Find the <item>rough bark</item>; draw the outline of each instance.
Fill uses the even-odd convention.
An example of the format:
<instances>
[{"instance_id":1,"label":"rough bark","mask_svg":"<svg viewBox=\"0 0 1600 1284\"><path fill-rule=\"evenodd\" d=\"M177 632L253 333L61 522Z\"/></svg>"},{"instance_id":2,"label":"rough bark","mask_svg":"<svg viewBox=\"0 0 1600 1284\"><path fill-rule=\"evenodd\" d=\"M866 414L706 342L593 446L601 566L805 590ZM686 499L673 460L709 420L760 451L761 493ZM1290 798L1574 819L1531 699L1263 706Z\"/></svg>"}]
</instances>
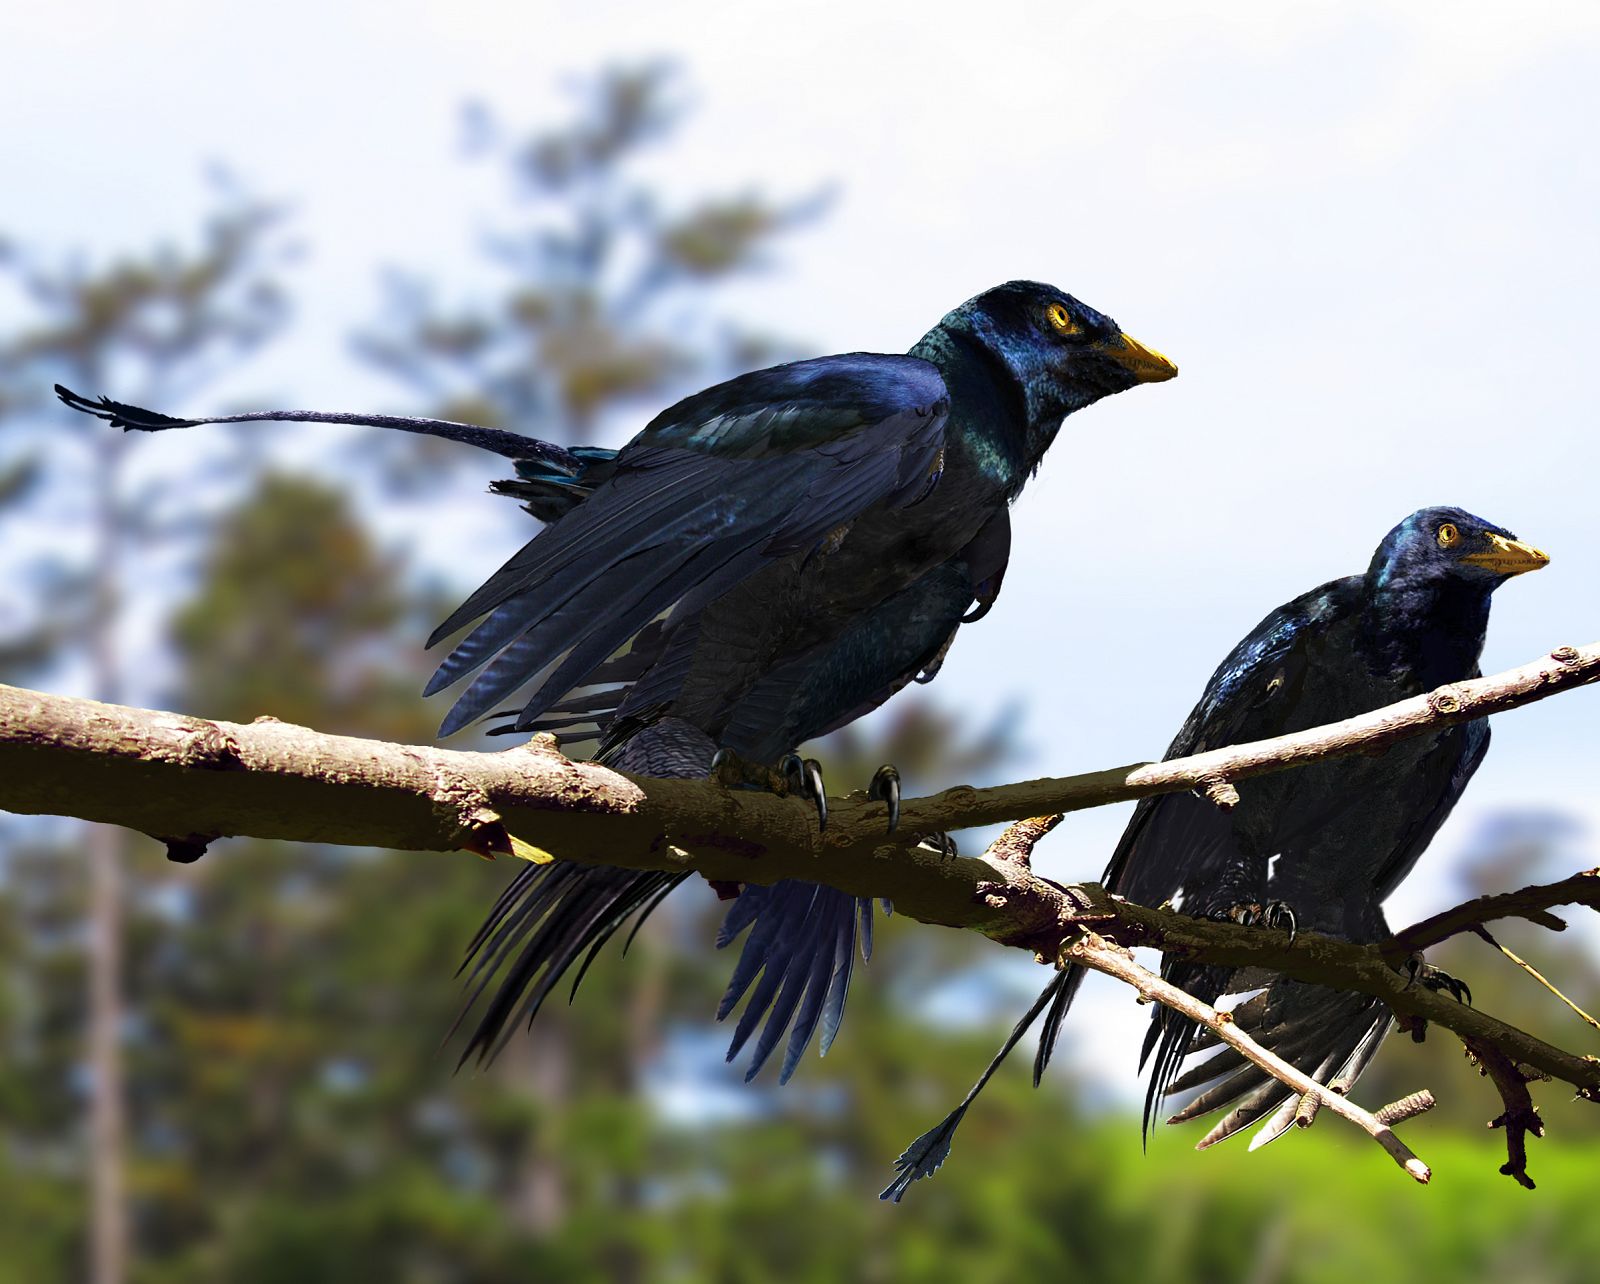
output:
<instances>
[{"instance_id":1,"label":"rough bark","mask_svg":"<svg viewBox=\"0 0 1600 1284\"><path fill-rule=\"evenodd\" d=\"M643 868L693 868L710 878L763 883L799 876L862 896L890 896L911 918L978 930L1006 943L1038 946L1048 933L1055 906L1045 885L1028 876L1015 880L1002 907L972 893L993 871L913 846L915 836L1065 812L1196 787L1226 807L1238 784L1260 774L1358 752L1375 753L1406 736L1514 708L1600 679L1600 643L1583 648L1563 647L1520 669L1451 686L1329 726L1183 758L981 789L965 786L905 802L896 838L885 835L885 807L857 794L830 804L829 830L819 835L809 806L762 793L729 790L712 781L646 781L564 758L548 736L493 754L334 737L265 718L246 725L124 707L0 686L0 807L19 812L72 815L131 827L166 840L175 859L191 859L214 837L237 835L418 850L509 851L508 832L562 859Z\"/></svg>"},{"instance_id":2,"label":"rough bark","mask_svg":"<svg viewBox=\"0 0 1600 1284\"><path fill-rule=\"evenodd\" d=\"M887 836L885 805L858 794L830 803L829 830L819 834L810 803L703 781L638 779L565 758L548 735L499 753L469 752L331 736L266 718L240 725L0 686L0 808L121 824L162 838L174 859L193 860L216 838L231 835L420 850L465 849L487 855L516 854L645 869L690 869L714 880L761 883L796 877L894 901L898 912L923 922L970 929L1054 961L1073 948L1085 963L1121 976L1125 947L1140 945L1232 967L1253 966L1382 998L1405 1024L1428 1021L1453 1030L1509 1083L1523 1068L1566 1081L1589 1100L1600 1100L1600 1061L1567 1052L1419 984L1396 966L1411 951L1509 914L1555 928L1551 907L1571 903L1600 906L1600 879L1594 873L1467 903L1372 946L1213 922L1125 902L1092 883L1067 888L1033 874L1028 856L1064 812L1168 792L1195 789L1224 810L1238 803L1240 781L1356 752L1376 754L1407 736L1514 708L1600 679L1600 645L1560 648L1521 668L1440 689L1337 724L1185 758L989 788L956 787L934 797L904 800L897 835ZM916 837L1002 821L1020 821L981 858L952 858L916 842ZM1526 1179L1519 1157L1526 1108L1507 1097L1513 1173ZM1368 1118L1344 1110L1419 1175ZM1103 957L1084 941L1115 940Z\"/></svg>"}]
</instances>

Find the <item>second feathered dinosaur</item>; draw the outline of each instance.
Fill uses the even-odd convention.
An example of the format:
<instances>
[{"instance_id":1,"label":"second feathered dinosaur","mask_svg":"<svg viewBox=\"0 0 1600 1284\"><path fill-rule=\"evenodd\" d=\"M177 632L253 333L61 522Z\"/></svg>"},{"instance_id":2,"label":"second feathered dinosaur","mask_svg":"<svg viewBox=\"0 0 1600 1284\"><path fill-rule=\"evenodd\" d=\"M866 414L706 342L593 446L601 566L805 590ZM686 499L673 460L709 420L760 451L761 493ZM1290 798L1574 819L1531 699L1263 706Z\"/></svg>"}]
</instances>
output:
<instances>
[{"instance_id":1,"label":"second feathered dinosaur","mask_svg":"<svg viewBox=\"0 0 1600 1284\"><path fill-rule=\"evenodd\" d=\"M1401 741L1378 755L1344 757L1255 779L1228 812L1195 793L1160 795L1139 803L1102 878L1109 890L1143 906L1171 903L1188 913L1303 928L1366 943L1388 935L1381 904L1408 875L1461 796L1490 743L1488 722L1479 720ZM1478 674L1493 592L1511 577L1546 566L1546 555L1497 526L1457 508L1428 508L1415 512L1385 535L1365 572L1323 584L1269 613L1221 662L1165 755L1171 759L1332 723ZM1382 1000L1260 973L1203 966L1167 956L1162 975L1202 1000L1260 988L1234 1015L1261 1043L1321 1083L1354 1084L1390 1027ZM1297 1098L1229 1047L1180 1077L1185 1056L1214 1045L1191 1021L1166 1008L1155 1008L1140 1065L1153 1060L1143 1116L1146 1133L1166 1096L1206 1086L1171 1122L1233 1107L1199 1144L1204 1148L1259 1122L1257 1145L1290 1128ZM903 1153L884 1198L900 1199L911 1182L936 1170L948 1154L953 1133L985 1082L1035 1018L1045 1013L1034 1077L1042 1073L1084 972L1071 966L1051 981L962 1104ZM1429 971L1423 981L1465 991L1447 977Z\"/></svg>"}]
</instances>

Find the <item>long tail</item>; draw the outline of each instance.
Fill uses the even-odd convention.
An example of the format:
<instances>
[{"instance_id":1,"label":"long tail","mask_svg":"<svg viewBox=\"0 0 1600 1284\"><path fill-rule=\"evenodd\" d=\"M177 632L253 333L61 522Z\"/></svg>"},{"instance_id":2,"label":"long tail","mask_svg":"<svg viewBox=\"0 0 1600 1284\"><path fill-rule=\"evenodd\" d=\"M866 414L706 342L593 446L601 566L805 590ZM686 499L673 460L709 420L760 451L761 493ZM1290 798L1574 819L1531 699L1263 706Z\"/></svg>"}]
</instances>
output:
<instances>
[{"instance_id":1,"label":"long tail","mask_svg":"<svg viewBox=\"0 0 1600 1284\"><path fill-rule=\"evenodd\" d=\"M206 425L253 422L307 422L394 429L451 440L515 460L555 467L575 477L585 465L582 455L559 446L511 432L458 422L407 416L293 410L253 412L199 419L178 418L102 397L97 401L55 384L57 397L72 409L106 420L114 427L149 432Z\"/></svg>"},{"instance_id":2,"label":"long tail","mask_svg":"<svg viewBox=\"0 0 1600 1284\"><path fill-rule=\"evenodd\" d=\"M1388 1008L1376 998L1279 977L1261 992L1235 1009L1234 1020L1267 1048L1318 1082L1347 1092L1368 1065L1393 1024ZM1299 1097L1228 1046L1165 1086L1162 1096L1174 1096L1210 1085L1167 1120L1179 1124L1228 1106L1234 1107L1196 1145L1203 1150L1265 1119L1249 1147L1253 1150L1280 1137L1293 1126ZM1210 1031L1201 1031L1186 1041L1188 1053L1216 1047L1221 1043Z\"/></svg>"},{"instance_id":3,"label":"long tail","mask_svg":"<svg viewBox=\"0 0 1600 1284\"><path fill-rule=\"evenodd\" d=\"M955 1132L965 1114L992 1077L1033 1023L1048 1005L1050 1012L1040 1038L1040 1049L1035 1068L1035 1085L1047 1062L1063 1018L1080 986L1084 973L1081 968L1068 967L1055 976L1016 1025L976 1082L956 1108L936 1126L913 1141L895 1162L896 1176L880 1195L880 1199L900 1203L912 1182L933 1175L948 1157Z\"/></svg>"}]
</instances>

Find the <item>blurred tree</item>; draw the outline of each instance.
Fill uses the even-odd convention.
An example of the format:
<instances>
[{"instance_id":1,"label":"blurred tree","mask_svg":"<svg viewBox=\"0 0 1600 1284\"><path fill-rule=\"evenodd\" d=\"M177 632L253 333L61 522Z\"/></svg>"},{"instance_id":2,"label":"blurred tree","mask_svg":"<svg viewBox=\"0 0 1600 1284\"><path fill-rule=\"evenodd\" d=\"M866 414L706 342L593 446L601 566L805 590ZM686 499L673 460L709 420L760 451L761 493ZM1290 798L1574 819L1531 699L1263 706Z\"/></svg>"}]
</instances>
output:
<instances>
[{"instance_id":1,"label":"blurred tree","mask_svg":"<svg viewBox=\"0 0 1600 1284\"><path fill-rule=\"evenodd\" d=\"M514 1280L549 1266L497 1216L493 1193L504 1179L496 1151L525 1130L490 1084L451 1076L436 1046L458 995L446 964L470 929L485 886L476 863L239 841L187 868L152 859L140 863L146 897L132 952L133 1000L140 1017L131 1063L137 1152L134 1190L143 1259L153 1280ZM421 740L430 726L417 697L421 658L409 641L440 606L404 592L400 560L378 550L344 495L307 479L269 473L215 532L196 593L173 617L172 636L184 681L173 703L245 721L260 714L322 722L348 733Z\"/></svg>"},{"instance_id":2,"label":"blurred tree","mask_svg":"<svg viewBox=\"0 0 1600 1284\"><path fill-rule=\"evenodd\" d=\"M390 273L382 322L357 337L357 351L425 396L438 416L507 428L566 443L592 440L608 415L630 407L653 413L689 383L699 386L775 360L782 343L710 316L715 286L765 266L775 241L822 209L821 194L780 205L752 192L693 196L672 208L640 168L652 147L672 137L685 107L678 77L669 63L652 62L609 69L578 83L576 113L566 121L517 138L481 103L464 110L466 152L505 166L515 194L511 225L486 235L483 249L497 284L489 300L445 308L431 285L414 274ZM533 1093L556 1116L573 1080L570 1023L550 1012L538 1041L512 1050ZM433 439L381 434L391 480L403 489L434 483L450 468L469 466L467 454ZM527 1152L519 1205L529 1227L549 1230L564 1214L562 1167L544 1138ZM623 998L634 1048L609 1062L614 1088L626 1092L649 1047L659 990L646 984ZM632 1274L627 1262L617 1262L618 1277Z\"/></svg>"},{"instance_id":3,"label":"blurred tree","mask_svg":"<svg viewBox=\"0 0 1600 1284\"><path fill-rule=\"evenodd\" d=\"M1447 1089L1397 1039L1374 1070L1442 1088L1439 1116L1413 1125L1450 1198L1400 1188L1384 1157L1327 1126L1253 1156L1237 1145L1201 1156L1168 1144L1143 1158L1131 1119L1090 1120L1063 1077L1034 1093L1019 1060L965 1126L951 1165L897 1208L873 1201L896 1152L959 1096L1025 999L977 963L993 954L970 934L885 925L841 1042L786 1089L739 1085L707 1020L729 962L705 947L718 906L709 892L660 916L624 961L608 948L560 1026L546 1018L490 1071L453 1076L437 1042L460 998L446 967L482 915L494 872L474 860L234 842L183 868L141 843L126 855L130 1181L139 1278L171 1282L613 1280L1003 1280L1063 1271L1170 1284L1187 1280L1588 1279L1600 1242L1588 1212L1589 1158L1566 1125L1536 1158L1540 1195L1530 1201L1484 1163L1480 1082ZM770 242L813 208L716 197L667 214L630 166L678 123L668 73L658 66L601 76L574 122L515 145L483 111L468 116L473 145L510 165L530 217L523 232L490 242L506 290L490 305L443 313L418 282L396 283L399 321L366 339L366 352L425 390L439 412L573 441L600 429L613 409L661 404L680 381L704 382L769 358L758 341L706 320L707 287L758 266ZM162 402L259 341L282 314L266 253L272 219L246 201L194 252L169 251L108 270L50 269L12 251L10 284L44 319L0 345L0 410L11 416L0 459L0 500L18 604L0 603L0 662L9 674L86 661L61 647L90 631L110 661L99 689L116 690L117 553L172 525L157 493L124 494L119 440L88 423L89 437L19 432L52 377ZM422 676L413 644L441 607L413 589L403 562L378 547L346 494L292 475L271 474L206 535L199 586L170 620L182 680L165 703L237 719L268 714L353 733L422 740L433 722L414 695ZM81 1278L83 1222L72 1136L86 1084L113 1081L80 1065L83 881L49 831L8 832L7 878L0 879L0 1237L0 1282ZM860 779L888 759L928 788L999 769L1015 718L978 732L950 713L904 701L821 747L833 779ZM1529 877L1531 831L1488 841L1476 867L1498 887ZM1590 963L1574 943L1531 929L1524 953L1591 993ZM1537 989L1479 941L1451 969L1539 1000ZM61 528L97 513L105 557L61 560ZM75 506L40 478L88 479L95 503ZM40 466L45 450L82 449L82 464ZM103 1229L97 1268L104 1275L116 1235ZM971 1027L950 1029L952 1006L980 1015ZM1458 1099L1473 1137L1454 1141ZM1093 1043L1101 1032L1076 1024L1065 1037Z\"/></svg>"},{"instance_id":4,"label":"blurred tree","mask_svg":"<svg viewBox=\"0 0 1600 1284\"><path fill-rule=\"evenodd\" d=\"M358 338L358 351L423 393L442 417L510 428L562 442L588 441L608 412L627 405L654 412L691 379L698 386L768 362L785 343L709 317L708 305L714 286L767 265L773 242L823 208L822 194L779 205L753 192L696 196L669 210L655 186L635 174L650 148L672 136L684 111L677 77L669 64L657 62L606 71L578 86L579 109L571 121L515 139L484 105L472 105L463 113L468 155L495 159L507 168L515 191L516 225L485 237L484 253L503 285L494 299L453 308L439 306L432 286L414 275L390 274L383 323ZM445 449L429 438L416 448Z\"/></svg>"},{"instance_id":5,"label":"blurred tree","mask_svg":"<svg viewBox=\"0 0 1600 1284\"><path fill-rule=\"evenodd\" d=\"M1464 899L1564 877L1597 864L1588 830L1571 815L1547 809L1505 809L1486 815L1470 835L1447 899ZM1499 1096L1464 1055L1460 1043L1446 1032L1430 1031L1420 1048L1403 1035L1394 1036L1374 1064L1371 1086L1364 1079L1360 1089L1366 1101L1391 1100L1424 1085L1432 1089L1440 1105L1409 1128L1422 1130L1416 1147L1431 1144L1427 1130L1476 1130L1500 1112ZM1561 1047L1600 1044L1600 1032L1585 1028L1580 1017L1488 943L1468 933L1427 952L1429 960L1469 983L1474 1002ZM1518 919L1492 924L1493 937L1533 965L1554 984L1594 1014L1600 982L1588 912L1576 907L1558 913L1580 929L1557 934ZM1600 1133L1600 1114L1588 1103L1535 1087L1536 1103L1556 1136L1576 1146ZM1537 1180L1544 1157L1537 1145L1530 1153L1530 1168Z\"/></svg>"},{"instance_id":6,"label":"blurred tree","mask_svg":"<svg viewBox=\"0 0 1600 1284\"><path fill-rule=\"evenodd\" d=\"M284 248L275 235L281 211L245 195L219 174L218 203L195 246L164 244L147 253L93 265L78 256L58 264L26 246L0 244L0 267L25 319L0 338L0 413L8 427L0 463L0 518L16 523L47 507L56 539L23 541L9 579L27 595L0 606L0 658L9 674L81 664L88 688L102 700L122 700L125 686L119 629L126 561L175 529L159 500L179 488L176 479L131 495L123 483L124 438L45 412L54 380L96 389L112 382L164 401L244 357L282 323L286 301L275 279ZM89 1134L87 1144L92 1200L89 1275L96 1284L118 1284L126 1275L126 1225L123 1213L120 964L121 830L91 826L82 842L88 866L87 942ZM59 536L73 527L89 538L73 553ZM48 488L31 484L45 472L54 480Z\"/></svg>"}]
</instances>

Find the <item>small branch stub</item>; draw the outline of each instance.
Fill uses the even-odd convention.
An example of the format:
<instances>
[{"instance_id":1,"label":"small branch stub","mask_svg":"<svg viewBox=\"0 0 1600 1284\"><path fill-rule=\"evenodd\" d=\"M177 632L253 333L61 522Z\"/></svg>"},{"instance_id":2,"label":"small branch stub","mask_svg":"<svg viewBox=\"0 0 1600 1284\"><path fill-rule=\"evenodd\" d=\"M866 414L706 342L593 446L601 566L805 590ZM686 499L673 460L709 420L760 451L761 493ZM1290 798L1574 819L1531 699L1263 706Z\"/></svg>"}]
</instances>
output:
<instances>
[{"instance_id":1,"label":"small branch stub","mask_svg":"<svg viewBox=\"0 0 1600 1284\"><path fill-rule=\"evenodd\" d=\"M1427 1088L1419 1091L1379 1109L1373 1116L1381 1123L1387 1126L1393 1126L1415 1117L1434 1108L1436 1101L1432 1093Z\"/></svg>"},{"instance_id":2,"label":"small branch stub","mask_svg":"<svg viewBox=\"0 0 1600 1284\"><path fill-rule=\"evenodd\" d=\"M1459 713L1464 706L1460 693L1452 686L1444 686L1431 693L1428 697L1429 706L1435 713L1447 716Z\"/></svg>"},{"instance_id":3,"label":"small branch stub","mask_svg":"<svg viewBox=\"0 0 1600 1284\"><path fill-rule=\"evenodd\" d=\"M985 859L991 862L1008 863L1031 869L1031 856L1036 845L1064 819L1064 814L1057 813L1052 815L1019 820L1008 827L991 845L985 854Z\"/></svg>"}]
</instances>

